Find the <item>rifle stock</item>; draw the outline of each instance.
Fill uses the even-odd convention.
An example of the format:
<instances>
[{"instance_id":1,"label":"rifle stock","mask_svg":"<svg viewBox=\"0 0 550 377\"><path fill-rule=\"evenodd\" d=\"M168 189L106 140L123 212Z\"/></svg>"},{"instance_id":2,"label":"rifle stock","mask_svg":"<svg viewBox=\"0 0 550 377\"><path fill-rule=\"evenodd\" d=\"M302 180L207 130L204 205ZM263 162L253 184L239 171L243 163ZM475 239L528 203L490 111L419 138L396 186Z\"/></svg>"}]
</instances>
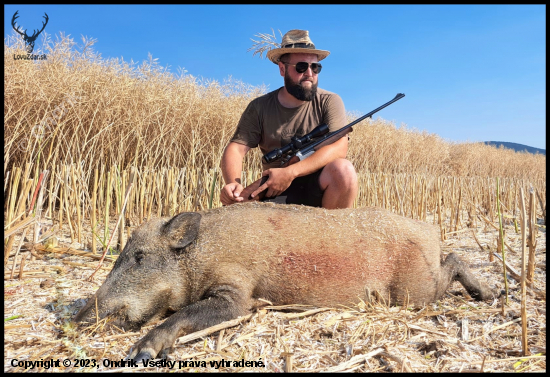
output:
<instances>
[{"instance_id":1,"label":"rifle stock","mask_svg":"<svg viewBox=\"0 0 550 377\"><path fill-rule=\"evenodd\" d=\"M262 191L253 198L249 196L255 191L269 179L269 175L267 175L255 181L244 189L243 189L240 196L244 198L243 202L258 201L262 201L265 197L267 190ZM285 163L280 167L284 168L301 160L295 156Z\"/></svg>"}]
</instances>

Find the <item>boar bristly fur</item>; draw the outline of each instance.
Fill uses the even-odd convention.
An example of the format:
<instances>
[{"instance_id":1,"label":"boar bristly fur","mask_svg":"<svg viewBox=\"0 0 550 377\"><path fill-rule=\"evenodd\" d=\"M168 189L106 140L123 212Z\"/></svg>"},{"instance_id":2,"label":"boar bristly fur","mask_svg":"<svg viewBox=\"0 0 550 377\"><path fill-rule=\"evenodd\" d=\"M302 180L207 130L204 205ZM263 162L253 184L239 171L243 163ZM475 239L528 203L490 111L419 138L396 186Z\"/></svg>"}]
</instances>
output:
<instances>
[{"instance_id":1,"label":"boar bristly fur","mask_svg":"<svg viewBox=\"0 0 550 377\"><path fill-rule=\"evenodd\" d=\"M393 304L406 302L419 306L438 300L454 280L459 281L474 299L486 300L497 296L487 285L478 281L460 259L453 252L445 258L441 256L438 230L434 226L397 215L380 208L365 208L330 210L300 206L250 202L197 213L182 213L171 218L154 219L142 225L134 231L105 282L75 317L76 322L95 319L96 299L99 317L112 316L119 327L136 330L145 324L169 316L164 322L152 330L134 346L129 357L137 359L152 358L170 351L177 337L247 314L267 301L275 305L300 304L327 306L347 305L370 300L372 294L387 300Z\"/></svg>"}]
</instances>

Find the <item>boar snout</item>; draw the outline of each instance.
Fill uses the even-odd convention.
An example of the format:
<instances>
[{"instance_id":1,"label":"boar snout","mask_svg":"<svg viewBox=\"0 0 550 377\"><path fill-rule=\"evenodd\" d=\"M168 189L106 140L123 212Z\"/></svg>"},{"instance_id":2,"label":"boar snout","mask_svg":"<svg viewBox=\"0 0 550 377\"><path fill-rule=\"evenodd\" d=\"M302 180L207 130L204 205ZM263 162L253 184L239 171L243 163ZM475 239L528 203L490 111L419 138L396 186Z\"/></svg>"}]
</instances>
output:
<instances>
[{"instance_id":1,"label":"boar snout","mask_svg":"<svg viewBox=\"0 0 550 377\"><path fill-rule=\"evenodd\" d=\"M102 289L106 286L102 286L98 292L90 298L83 308L78 312L74 318L74 322L86 322L91 323L96 321L96 318L103 319L110 316L109 323L128 330L137 330L146 324L153 321L161 319L174 311L171 304L172 289L166 289L158 291L154 289L150 290L159 292L152 297L147 298L149 292L143 291L136 295L123 295L123 297L110 297L110 292Z\"/></svg>"},{"instance_id":2,"label":"boar snout","mask_svg":"<svg viewBox=\"0 0 550 377\"><path fill-rule=\"evenodd\" d=\"M105 309L101 310L98 305L98 312L96 317L96 296L90 298L84 307L78 312L74 318L74 322L84 322L91 323L96 321L96 319L103 319L109 316L115 316L117 312L123 311L123 306L116 308L110 309ZM117 325L119 324L112 322L110 322Z\"/></svg>"}]
</instances>

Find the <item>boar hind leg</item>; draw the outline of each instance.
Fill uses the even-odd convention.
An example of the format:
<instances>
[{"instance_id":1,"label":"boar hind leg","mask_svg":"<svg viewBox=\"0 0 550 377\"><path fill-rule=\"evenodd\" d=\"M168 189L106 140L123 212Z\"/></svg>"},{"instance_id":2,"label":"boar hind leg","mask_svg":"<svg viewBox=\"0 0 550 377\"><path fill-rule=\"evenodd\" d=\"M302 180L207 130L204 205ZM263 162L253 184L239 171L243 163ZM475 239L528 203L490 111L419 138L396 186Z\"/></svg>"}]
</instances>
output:
<instances>
[{"instance_id":1,"label":"boar hind leg","mask_svg":"<svg viewBox=\"0 0 550 377\"><path fill-rule=\"evenodd\" d=\"M462 284L469 294L470 296L479 301L491 299L497 296L485 283L479 281L474 275L466 264L454 253L450 253L441 265L441 278L437 293L436 299L442 296L453 281L458 281Z\"/></svg>"},{"instance_id":2,"label":"boar hind leg","mask_svg":"<svg viewBox=\"0 0 550 377\"><path fill-rule=\"evenodd\" d=\"M177 338L187 333L191 333L243 315L248 314L247 305L248 300L242 298L245 296L236 288L229 286L219 286L210 290L202 300L185 307L168 318L160 325L153 329L137 342L129 354L128 359L133 359L137 362L146 359L152 359L159 355L163 358L171 351Z\"/></svg>"}]
</instances>

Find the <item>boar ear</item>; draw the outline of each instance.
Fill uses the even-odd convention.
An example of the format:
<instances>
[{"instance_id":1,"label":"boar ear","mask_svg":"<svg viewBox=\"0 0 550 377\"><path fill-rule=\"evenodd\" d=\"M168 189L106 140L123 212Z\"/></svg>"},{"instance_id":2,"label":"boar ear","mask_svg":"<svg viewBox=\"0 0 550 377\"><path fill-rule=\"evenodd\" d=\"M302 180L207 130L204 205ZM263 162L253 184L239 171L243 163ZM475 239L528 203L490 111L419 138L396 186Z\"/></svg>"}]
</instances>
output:
<instances>
[{"instance_id":1,"label":"boar ear","mask_svg":"<svg viewBox=\"0 0 550 377\"><path fill-rule=\"evenodd\" d=\"M185 212L175 216L171 219L163 226L162 231L165 236L168 237L171 247L175 249L183 249L195 240L198 236L201 217L200 213L190 212Z\"/></svg>"}]
</instances>

